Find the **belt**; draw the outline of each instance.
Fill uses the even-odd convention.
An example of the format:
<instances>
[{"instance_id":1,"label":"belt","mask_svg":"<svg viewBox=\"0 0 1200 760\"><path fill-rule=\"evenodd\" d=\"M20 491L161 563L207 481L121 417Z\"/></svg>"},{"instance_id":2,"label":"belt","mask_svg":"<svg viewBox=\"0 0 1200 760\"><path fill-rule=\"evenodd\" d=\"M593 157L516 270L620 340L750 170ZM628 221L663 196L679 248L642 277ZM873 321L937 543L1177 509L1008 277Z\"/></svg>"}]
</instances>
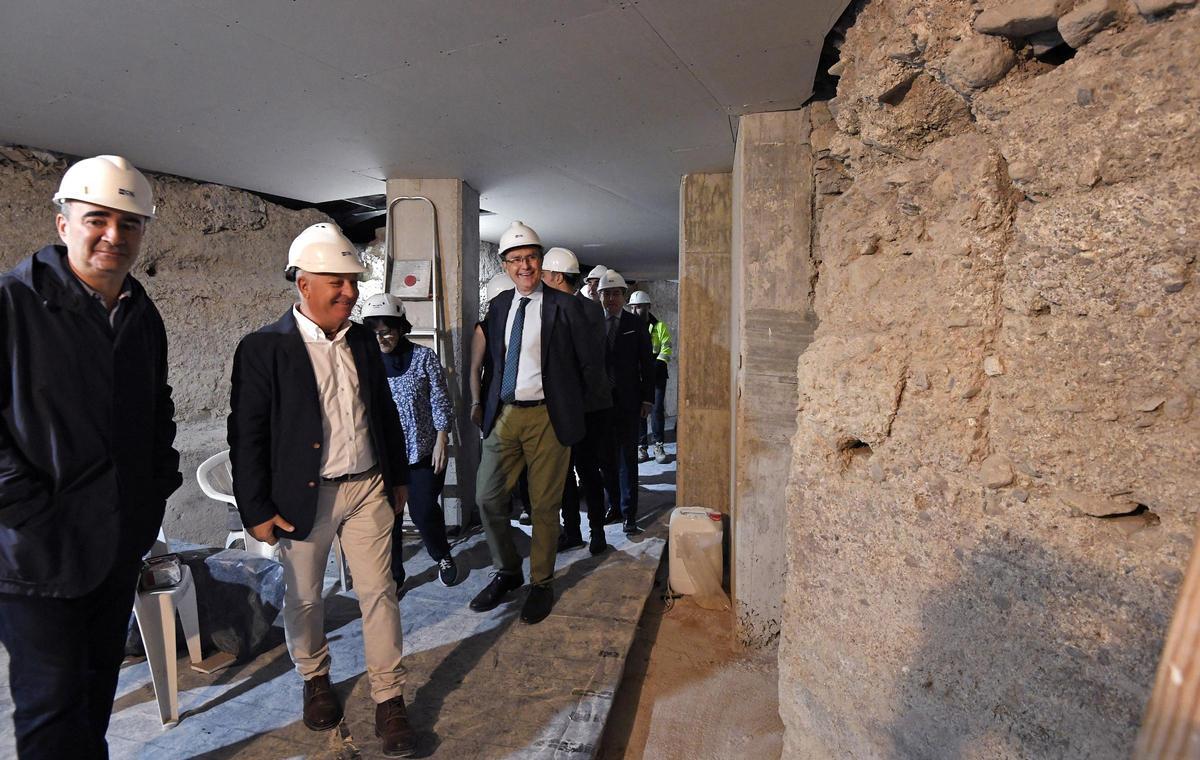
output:
<instances>
[{"instance_id":1,"label":"belt","mask_svg":"<svg viewBox=\"0 0 1200 760\"><path fill-rule=\"evenodd\" d=\"M521 408L535 407L543 405L546 403L544 399L540 400L527 401L515 400L511 402L507 402L509 405Z\"/></svg>"},{"instance_id":2,"label":"belt","mask_svg":"<svg viewBox=\"0 0 1200 760\"><path fill-rule=\"evenodd\" d=\"M356 473L350 473L332 477L322 477L321 480L325 482L345 482L353 480L368 474L374 467L367 470Z\"/></svg>"}]
</instances>

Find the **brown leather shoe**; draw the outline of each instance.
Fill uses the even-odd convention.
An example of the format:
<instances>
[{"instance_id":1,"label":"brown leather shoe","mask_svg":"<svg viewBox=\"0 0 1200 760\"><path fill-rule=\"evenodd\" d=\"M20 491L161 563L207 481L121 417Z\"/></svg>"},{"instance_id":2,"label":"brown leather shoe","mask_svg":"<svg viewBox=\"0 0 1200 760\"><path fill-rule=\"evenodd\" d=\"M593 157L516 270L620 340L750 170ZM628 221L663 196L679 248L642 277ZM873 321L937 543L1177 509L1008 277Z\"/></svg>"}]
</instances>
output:
<instances>
[{"instance_id":1,"label":"brown leather shoe","mask_svg":"<svg viewBox=\"0 0 1200 760\"><path fill-rule=\"evenodd\" d=\"M315 731L322 731L331 729L338 725L342 718L342 708L332 688L328 675L319 675L304 682L303 722L306 727Z\"/></svg>"},{"instance_id":2,"label":"brown leather shoe","mask_svg":"<svg viewBox=\"0 0 1200 760\"><path fill-rule=\"evenodd\" d=\"M409 722L403 697L398 696L376 705L375 727L376 736L381 738L384 757L411 757L415 751L415 734Z\"/></svg>"}]
</instances>

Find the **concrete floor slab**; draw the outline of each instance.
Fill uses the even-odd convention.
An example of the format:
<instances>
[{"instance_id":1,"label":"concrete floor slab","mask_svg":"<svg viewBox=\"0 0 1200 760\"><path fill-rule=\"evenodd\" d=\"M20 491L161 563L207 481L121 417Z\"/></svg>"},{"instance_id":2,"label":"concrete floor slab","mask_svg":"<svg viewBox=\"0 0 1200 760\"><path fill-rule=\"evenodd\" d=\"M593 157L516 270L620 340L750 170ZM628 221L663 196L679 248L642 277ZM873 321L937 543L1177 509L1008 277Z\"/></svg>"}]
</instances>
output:
<instances>
[{"instance_id":1,"label":"concrete floor slab","mask_svg":"<svg viewBox=\"0 0 1200 760\"><path fill-rule=\"evenodd\" d=\"M611 550L596 558L581 548L562 554L556 564L556 607L550 617L534 627L517 621L523 589L490 613L471 613L466 603L489 582L490 560L482 534L472 532L453 546L464 580L453 588L441 587L431 561L415 539L405 541L407 580L401 602L410 717L419 735L419 757L512 758L589 757L598 744L635 630L665 547L666 515L674 496L672 463L643 463L640 475L649 487L641 492L644 534L626 538L618 524L605 529ZM181 722L170 729L161 727L146 663L133 661L122 670L109 734L111 758L367 758L380 756L363 657L361 620L354 594L341 592L332 562L327 573L326 628L332 655L331 678L346 707L346 718L337 729L319 734L305 729L300 721L301 682L282 643L251 661L208 676L190 671L186 658L179 659ZM10 701L7 697L7 654L0 650L0 756L14 756ZM519 550L527 554L530 528L513 525Z\"/></svg>"}]
</instances>

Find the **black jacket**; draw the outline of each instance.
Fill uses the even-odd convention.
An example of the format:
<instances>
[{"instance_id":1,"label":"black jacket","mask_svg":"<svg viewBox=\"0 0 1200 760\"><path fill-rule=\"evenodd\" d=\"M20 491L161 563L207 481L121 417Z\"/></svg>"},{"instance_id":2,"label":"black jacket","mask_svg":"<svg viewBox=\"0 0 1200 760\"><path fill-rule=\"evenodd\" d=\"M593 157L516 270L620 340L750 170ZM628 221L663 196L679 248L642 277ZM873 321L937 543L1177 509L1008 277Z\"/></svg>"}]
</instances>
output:
<instances>
[{"instance_id":1,"label":"black jacket","mask_svg":"<svg viewBox=\"0 0 1200 760\"><path fill-rule=\"evenodd\" d=\"M556 437L562 445L569 446L579 442L585 435L585 398L599 398L604 394L599 386L603 383L600 355L583 310L576 297L542 285L541 352L543 390L550 418ZM491 433L501 407L499 396L505 361L505 332L508 314L514 300L515 288L497 295L489 305L485 323L487 327L487 353L495 370L493 381L488 384L485 397L483 431L485 437Z\"/></svg>"},{"instance_id":2,"label":"black jacket","mask_svg":"<svg viewBox=\"0 0 1200 760\"><path fill-rule=\"evenodd\" d=\"M162 318L140 284L130 276L131 296L120 304L121 317L114 332L103 309L82 288L69 269L62 246L47 246L0 278L0 338L4 359L0 382L0 592L67 598L85 595L103 581L116 562L135 562L151 547L161 525L167 497L182 484L175 440L174 407L167 379L167 342Z\"/></svg>"},{"instance_id":3,"label":"black jacket","mask_svg":"<svg viewBox=\"0 0 1200 760\"><path fill-rule=\"evenodd\" d=\"M260 525L278 514L294 526L294 532L279 534L289 539L304 540L312 529L317 505L324 433L316 377L291 307L280 320L244 337L236 350L232 374L231 411L228 420L228 441L231 453L234 494L244 526ZM377 341L369 329L353 323L345 336L355 362L373 448L391 501L394 486L408 483L408 466L403 431L384 373Z\"/></svg>"},{"instance_id":4,"label":"black jacket","mask_svg":"<svg viewBox=\"0 0 1200 760\"><path fill-rule=\"evenodd\" d=\"M604 345L605 331L605 313L603 307L597 302L588 298L581 293L577 293L576 297L582 308L593 336L594 345L600 347ZM585 411L590 412L610 409L613 405L611 384L606 373L600 372L592 393L585 398Z\"/></svg>"},{"instance_id":5,"label":"black jacket","mask_svg":"<svg viewBox=\"0 0 1200 760\"><path fill-rule=\"evenodd\" d=\"M613 385L613 398L616 409L623 412L640 411L641 402L653 403L654 395L655 362L652 351L650 337L646 323L636 316L624 310L620 314L615 343L606 350L606 368Z\"/></svg>"}]
</instances>

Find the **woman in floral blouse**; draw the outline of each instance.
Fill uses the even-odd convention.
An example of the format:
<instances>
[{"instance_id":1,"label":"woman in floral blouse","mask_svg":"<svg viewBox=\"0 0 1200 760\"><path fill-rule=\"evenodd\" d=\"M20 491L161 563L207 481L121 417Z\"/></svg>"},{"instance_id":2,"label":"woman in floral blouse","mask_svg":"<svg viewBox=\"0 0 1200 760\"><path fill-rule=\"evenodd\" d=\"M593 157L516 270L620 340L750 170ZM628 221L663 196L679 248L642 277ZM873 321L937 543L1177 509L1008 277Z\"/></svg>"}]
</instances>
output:
<instances>
[{"instance_id":1,"label":"woman in floral blouse","mask_svg":"<svg viewBox=\"0 0 1200 760\"><path fill-rule=\"evenodd\" d=\"M406 317L403 302L388 294L378 294L365 299L362 312L364 324L375 332L381 350L386 375L404 429L409 467L408 504L410 515L431 558L437 563L440 582L450 587L459 581L459 572L450 552L442 509L438 499L444 484L447 461L448 434L453 420L453 409L442 367L436 354L428 348L414 344L406 337L412 328ZM398 519L393 530L392 572L399 588L405 580L402 552L402 521Z\"/></svg>"}]
</instances>

